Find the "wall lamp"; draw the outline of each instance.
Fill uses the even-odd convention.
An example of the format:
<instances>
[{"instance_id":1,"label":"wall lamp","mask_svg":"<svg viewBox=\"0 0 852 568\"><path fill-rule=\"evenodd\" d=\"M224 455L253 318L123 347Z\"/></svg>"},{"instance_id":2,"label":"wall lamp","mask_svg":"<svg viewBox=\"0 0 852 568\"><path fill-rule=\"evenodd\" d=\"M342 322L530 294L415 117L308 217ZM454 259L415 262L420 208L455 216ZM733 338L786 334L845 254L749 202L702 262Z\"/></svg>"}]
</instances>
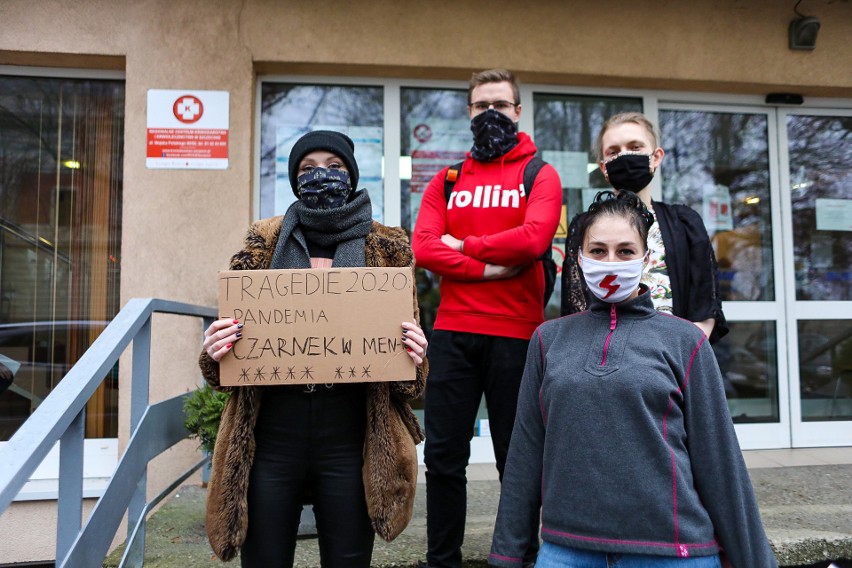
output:
<instances>
[{"instance_id":1,"label":"wall lamp","mask_svg":"<svg viewBox=\"0 0 852 568\"><path fill-rule=\"evenodd\" d=\"M802 0L798 0L794 7L794 13L799 17L791 22L789 28L789 49L794 50L814 50L820 26L818 18L804 15L798 12L797 7Z\"/></svg>"}]
</instances>

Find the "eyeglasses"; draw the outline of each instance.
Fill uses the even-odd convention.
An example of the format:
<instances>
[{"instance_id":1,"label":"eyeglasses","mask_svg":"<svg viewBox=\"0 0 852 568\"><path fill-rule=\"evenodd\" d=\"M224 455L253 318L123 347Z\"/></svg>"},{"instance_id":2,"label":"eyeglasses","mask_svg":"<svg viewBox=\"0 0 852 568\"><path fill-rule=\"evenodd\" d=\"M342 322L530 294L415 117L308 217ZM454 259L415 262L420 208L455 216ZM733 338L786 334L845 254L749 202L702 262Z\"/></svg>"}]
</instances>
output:
<instances>
[{"instance_id":1,"label":"eyeglasses","mask_svg":"<svg viewBox=\"0 0 852 568\"><path fill-rule=\"evenodd\" d=\"M517 107L520 103L515 103L505 100L499 100L495 101L479 101L470 103L469 107L478 112L483 112L487 110L491 107L500 112L506 112Z\"/></svg>"}]
</instances>

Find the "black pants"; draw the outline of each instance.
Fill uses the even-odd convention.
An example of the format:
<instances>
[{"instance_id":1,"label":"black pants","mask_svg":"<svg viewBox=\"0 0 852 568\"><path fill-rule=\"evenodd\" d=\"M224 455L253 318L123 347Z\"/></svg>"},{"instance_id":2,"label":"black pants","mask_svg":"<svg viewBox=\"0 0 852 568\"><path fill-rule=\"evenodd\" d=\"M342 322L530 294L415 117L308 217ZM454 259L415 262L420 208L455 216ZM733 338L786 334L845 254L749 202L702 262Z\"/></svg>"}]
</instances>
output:
<instances>
[{"instance_id":1,"label":"black pants","mask_svg":"<svg viewBox=\"0 0 852 568\"><path fill-rule=\"evenodd\" d=\"M310 494L316 518L322 567L327 568L369 568L371 560L374 536L367 511L362 476L363 454L366 419L366 392L363 385L337 385L331 388L319 385L314 393L306 393L302 387L268 387L264 393L255 433L257 448L249 479L248 496L248 533L241 551L241 563L244 568L289 568L293 566L299 520L306 491Z\"/></svg>"},{"instance_id":2,"label":"black pants","mask_svg":"<svg viewBox=\"0 0 852 568\"><path fill-rule=\"evenodd\" d=\"M434 330L429 347L430 370L425 395L425 456L427 495L427 561L430 567L445 568L460 568L462 564L461 548L464 536L466 511L466 474L475 419L483 392L485 396L498 474L502 478L515 417L519 387L525 363L528 340L449 331ZM538 546L538 522L531 530L531 547L525 560L534 561Z\"/></svg>"}]
</instances>

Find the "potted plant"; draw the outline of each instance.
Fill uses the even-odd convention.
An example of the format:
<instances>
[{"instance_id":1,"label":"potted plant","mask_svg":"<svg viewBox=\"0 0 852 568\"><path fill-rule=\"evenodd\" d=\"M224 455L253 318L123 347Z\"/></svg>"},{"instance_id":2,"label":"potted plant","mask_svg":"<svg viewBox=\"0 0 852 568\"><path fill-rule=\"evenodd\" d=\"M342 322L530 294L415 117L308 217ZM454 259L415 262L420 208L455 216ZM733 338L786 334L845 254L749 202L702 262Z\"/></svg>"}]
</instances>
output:
<instances>
[{"instance_id":1,"label":"potted plant","mask_svg":"<svg viewBox=\"0 0 852 568\"><path fill-rule=\"evenodd\" d=\"M218 431L220 420L225 404L231 394L212 389L207 383L186 396L183 407L185 418L184 424L189 434L189 438L199 440L199 447L205 455L212 456ZM202 471L202 481L205 486L209 479L210 463L208 462Z\"/></svg>"}]
</instances>

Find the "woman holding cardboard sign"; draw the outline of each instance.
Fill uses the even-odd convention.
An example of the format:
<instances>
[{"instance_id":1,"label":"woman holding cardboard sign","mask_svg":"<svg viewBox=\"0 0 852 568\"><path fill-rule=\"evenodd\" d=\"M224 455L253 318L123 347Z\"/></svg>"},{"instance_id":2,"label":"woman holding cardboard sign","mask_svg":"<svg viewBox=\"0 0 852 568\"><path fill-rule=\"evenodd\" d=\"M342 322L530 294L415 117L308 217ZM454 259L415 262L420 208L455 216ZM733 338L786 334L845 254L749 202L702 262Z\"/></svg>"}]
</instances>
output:
<instances>
[{"instance_id":1,"label":"woman holding cardboard sign","mask_svg":"<svg viewBox=\"0 0 852 568\"><path fill-rule=\"evenodd\" d=\"M415 381L260 387L224 387L219 384L219 361L230 354L241 337L242 323L232 319L219 319L206 330L200 366L209 385L232 393L223 413L214 453L207 505L207 532L214 551L222 560L231 560L240 551L242 566L292 566L300 514L307 493L314 504L323 567L369 567L375 532L388 541L396 537L411 519L417 471L415 445L423 439L421 428L406 400L421 395L427 372L425 335L417 324L419 315L415 296L412 322L401 322L402 342L417 368ZM244 248L231 258L230 270L285 269L347 267L413 267L413 257L405 231L372 221L368 191L357 190L358 174L353 142L342 133L315 130L299 139L291 152L289 164L290 182L298 199L283 216L258 221L249 229Z\"/></svg>"}]
</instances>

